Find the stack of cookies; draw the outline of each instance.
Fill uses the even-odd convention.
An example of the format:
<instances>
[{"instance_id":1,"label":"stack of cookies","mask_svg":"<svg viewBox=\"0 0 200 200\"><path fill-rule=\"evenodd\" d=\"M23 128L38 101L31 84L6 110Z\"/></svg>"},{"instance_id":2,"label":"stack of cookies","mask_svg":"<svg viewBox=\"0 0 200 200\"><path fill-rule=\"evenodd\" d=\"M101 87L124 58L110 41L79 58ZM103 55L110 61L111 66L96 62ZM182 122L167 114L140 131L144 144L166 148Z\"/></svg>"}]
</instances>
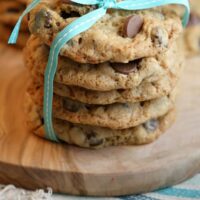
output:
<instances>
[{"instance_id":1,"label":"stack of cookies","mask_svg":"<svg viewBox=\"0 0 200 200\"><path fill-rule=\"evenodd\" d=\"M0 41L2 41L5 43L7 43L9 37L14 26L17 22L18 19L26 7L26 1L28 0L0 0ZM27 23L27 19L24 19L21 26L21 30L18 41L17 46L20 47L24 47L29 36L28 31Z\"/></svg>"},{"instance_id":2,"label":"stack of cookies","mask_svg":"<svg viewBox=\"0 0 200 200\"><path fill-rule=\"evenodd\" d=\"M140 11L108 10L107 14L91 28L75 37L64 46L60 53L57 71L54 82L53 119L54 128L58 138L63 141L82 147L93 148L100 148L108 146L125 145L136 145L149 143L153 141L173 123L175 117L174 104L176 93L176 87L183 65L182 52L176 41L181 37L182 27L180 16L165 7ZM30 74L30 82L27 93L27 108L29 125L34 132L41 136L45 135L43 115L44 74L48 59L51 44L57 33L77 18L95 9L95 6L85 6L63 0L59 0L50 4L46 2L41 3L30 13L29 28L32 34L24 51L25 63Z\"/></svg>"}]
</instances>

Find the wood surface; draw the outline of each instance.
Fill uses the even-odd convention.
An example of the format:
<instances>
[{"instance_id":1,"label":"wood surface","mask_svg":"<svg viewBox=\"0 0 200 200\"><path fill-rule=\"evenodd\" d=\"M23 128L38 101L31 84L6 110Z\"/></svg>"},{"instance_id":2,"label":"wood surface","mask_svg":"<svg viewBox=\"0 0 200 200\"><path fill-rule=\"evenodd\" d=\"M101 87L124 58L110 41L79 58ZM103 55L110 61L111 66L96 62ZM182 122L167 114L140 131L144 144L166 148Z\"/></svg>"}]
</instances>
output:
<instances>
[{"instance_id":1,"label":"wood surface","mask_svg":"<svg viewBox=\"0 0 200 200\"><path fill-rule=\"evenodd\" d=\"M101 150L88 150L66 145L56 144L37 137L32 133L27 131L25 116L23 112L24 96L28 78L27 71L23 65L21 52L10 49L0 46L0 183L9 184L14 184L29 189L52 187L55 192L59 192L80 195L111 196L140 193L150 191L172 185L180 182L194 175L200 171L200 63L200 58L196 57L187 61L187 65L181 81L181 92L177 103L178 111L178 115L176 124L156 142L148 145L133 147L134 146L108 148Z\"/></svg>"}]
</instances>

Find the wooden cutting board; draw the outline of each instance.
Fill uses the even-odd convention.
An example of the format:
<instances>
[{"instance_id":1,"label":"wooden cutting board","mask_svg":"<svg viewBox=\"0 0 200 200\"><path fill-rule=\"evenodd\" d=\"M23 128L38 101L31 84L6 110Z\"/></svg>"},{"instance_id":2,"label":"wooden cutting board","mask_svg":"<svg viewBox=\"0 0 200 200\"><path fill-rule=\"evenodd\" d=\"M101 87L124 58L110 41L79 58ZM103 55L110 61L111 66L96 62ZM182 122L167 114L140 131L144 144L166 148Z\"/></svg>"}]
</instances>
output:
<instances>
[{"instance_id":1,"label":"wooden cutting board","mask_svg":"<svg viewBox=\"0 0 200 200\"><path fill-rule=\"evenodd\" d=\"M24 95L28 77L22 61L22 56L20 52L2 47L0 49L0 183L9 184L14 184L29 189L52 187L55 192L60 192L78 195L112 196L146 192L178 183L194 175L200 171L200 65L200 58L194 58L188 61L184 75L181 84L182 91L177 103L178 111L178 116L176 124L156 142L148 145L133 147L120 147L108 148L101 150L88 150L66 145L52 143L39 138L32 133L27 131L25 120L25 116L23 113Z\"/></svg>"}]
</instances>

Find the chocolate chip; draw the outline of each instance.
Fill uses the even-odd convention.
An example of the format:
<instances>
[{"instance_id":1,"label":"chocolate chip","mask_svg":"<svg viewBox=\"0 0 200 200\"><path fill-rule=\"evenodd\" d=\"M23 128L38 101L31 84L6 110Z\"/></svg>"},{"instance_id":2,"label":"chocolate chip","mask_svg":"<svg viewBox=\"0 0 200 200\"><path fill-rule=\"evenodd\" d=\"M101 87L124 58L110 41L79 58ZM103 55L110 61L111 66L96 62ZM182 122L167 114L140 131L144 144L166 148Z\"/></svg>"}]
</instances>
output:
<instances>
[{"instance_id":1,"label":"chocolate chip","mask_svg":"<svg viewBox=\"0 0 200 200\"><path fill-rule=\"evenodd\" d=\"M43 25L46 28L51 28L52 26L52 18L50 13L43 9L41 9L35 16L35 22L33 27L32 28L32 32L36 33L34 32L37 32Z\"/></svg>"},{"instance_id":2,"label":"chocolate chip","mask_svg":"<svg viewBox=\"0 0 200 200\"><path fill-rule=\"evenodd\" d=\"M126 91L126 89L118 89L117 92L121 94L122 93Z\"/></svg>"},{"instance_id":3,"label":"chocolate chip","mask_svg":"<svg viewBox=\"0 0 200 200\"><path fill-rule=\"evenodd\" d=\"M159 123L158 120L154 119L152 119L143 124L144 128L149 132L151 132L155 131L158 127Z\"/></svg>"},{"instance_id":4,"label":"chocolate chip","mask_svg":"<svg viewBox=\"0 0 200 200\"><path fill-rule=\"evenodd\" d=\"M41 123L44 124L44 118L41 118Z\"/></svg>"},{"instance_id":5,"label":"chocolate chip","mask_svg":"<svg viewBox=\"0 0 200 200\"><path fill-rule=\"evenodd\" d=\"M143 107L144 107L145 103L145 101L141 102L140 101L140 106Z\"/></svg>"},{"instance_id":6,"label":"chocolate chip","mask_svg":"<svg viewBox=\"0 0 200 200\"><path fill-rule=\"evenodd\" d=\"M128 63L111 63L112 68L117 72L127 75L131 73L136 72L138 70L139 62L141 61L140 59L138 60L132 61Z\"/></svg>"},{"instance_id":7,"label":"chocolate chip","mask_svg":"<svg viewBox=\"0 0 200 200\"><path fill-rule=\"evenodd\" d=\"M49 12L46 12L45 15L45 20L44 27L47 28L51 28L52 26L52 20L51 16Z\"/></svg>"},{"instance_id":8,"label":"chocolate chip","mask_svg":"<svg viewBox=\"0 0 200 200\"><path fill-rule=\"evenodd\" d=\"M132 38L136 36L140 31L142 27L144 22L143 18L139 15L133 15L126 19L124 26L123 35L126 37Z\"/></svg>"},{"instance_id":9,"label":"chocolate chip","mask_svg":"<svg viewBox=\"0 0 200 200\"><path fill-rule=\"evenodd\" d=\"M161 27L154 27L152 30L151 34L151 38L153 42L156 45L154 46L165 48L169 47L168 46L168 34L166 30Z\"/></svg>"},{"instance_id":10,"label":"chocolate chip","mask_svg":"<svg viewBox=\"0 0 200 200\"><path fill-rule=\"evenodd\" d=\"M89 141L90 146L92 146L92 147L101 145L103 143L103 139L99 138L97 138L97 134L95 132L91 131L91 132L87 134L87 138Z\"/></svg>"},{"instance_id":11,"label":"chocolate chip","mask_svg":"<svg viewBox=\"0 0 200 200\"><path fill-rule=\"evenodd\" d=\"M56 24L59 28L60 24L61 26L60 22L56 22Z\"/></svg>"},{"instance_id":12,"label":"chocolate chip","mask_svg":"<svg viewBox=\"0 0 200 200\"><path fill-rule=\"evenodd\" d=\"M188 21L188 26L194 26L200 24L200 16L199 16L195 13L191 13L190 16L189 23Z\"/></svg>"},{"instance_id":13,"label":"chocolate chip","mask_svg":"<svg viewBox=\"0 0 200 200\"><path fill-rule=\"evenodd\" d=\"M69 111L75 113L79 111L82 107L81 103L74 101L71 100L67 98L66 97L63 101L63 107Z\"/></svg>"}]
</instances>

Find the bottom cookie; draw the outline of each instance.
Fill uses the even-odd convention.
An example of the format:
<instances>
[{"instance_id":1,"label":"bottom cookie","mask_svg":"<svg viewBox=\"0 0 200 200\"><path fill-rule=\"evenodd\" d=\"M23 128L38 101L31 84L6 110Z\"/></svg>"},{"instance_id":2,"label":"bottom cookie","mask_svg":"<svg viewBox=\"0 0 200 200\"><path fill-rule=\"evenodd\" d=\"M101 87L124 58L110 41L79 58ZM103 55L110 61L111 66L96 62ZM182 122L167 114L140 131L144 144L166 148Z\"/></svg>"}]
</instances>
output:
<instances>
[{"instance_id":1,"label":"bottom cookie","mask_svg":"<svg viewBox=\"0 0 200 200\"><path fill-rule=\"evenodd\" d=\"M114 130L105 128L77 125L69 123L68 122L56 119L54 120L54 124L55 130L61 140L66 142L72 144L82 147L91 148L96 148L94 149L101 148L110 146L129 145L140 145L150 143L157 139L164 131L171 126L175 119L175 111L173 110L169 112L169 113L162 117L157 119L152 119L141 125L137 126L133 128L121 130Z\"/></svg>"},{"instance_id":2,"label":"bottom cookie","mask_svg":"<svg viewBox=\"0 0 200 200\"><path fill-rule=\"evenodd\" d=\"M7 44L9 37L12 31L12 27L6 25L0 24L0 39L1 43L2 41ZM26 43L27 39L28 41L29 33L27 32L20 32L17 42L16 47L22 48L25 47Z\"/></svg>"}]
</instances>

